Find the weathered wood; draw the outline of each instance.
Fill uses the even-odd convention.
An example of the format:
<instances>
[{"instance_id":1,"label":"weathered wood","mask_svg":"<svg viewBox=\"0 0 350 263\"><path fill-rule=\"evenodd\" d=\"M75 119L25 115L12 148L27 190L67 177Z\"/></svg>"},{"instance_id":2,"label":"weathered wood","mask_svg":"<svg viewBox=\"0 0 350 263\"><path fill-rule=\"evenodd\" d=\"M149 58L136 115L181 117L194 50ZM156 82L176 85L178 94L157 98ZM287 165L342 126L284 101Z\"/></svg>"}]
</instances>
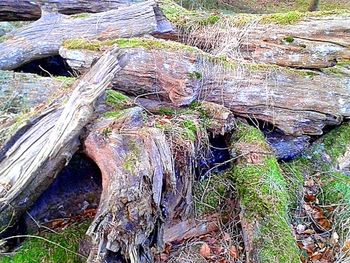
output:
<instances>
[{"instance_id":1,"label":"weathered wood","mask_svg":"<svg viewBox=\"0 0 350 263\"><path fill-rule=\"evenodd\" d=\"M104 262L110 257L119 255L133 262L148 262L152 258L151 247L161 247L163 242L163 225L166 215L162 209L166 209L164 195L175 190L176 182L171 151L165 136L161 130L144 126L142 108L137 107L124 110L119 118L104 119L94 124L84 143L86 152L96 163L102 172L103 188L100 204L96 216L87 233L92 237L93 246L88 262Z\"/></svg>"},{"instance_id":2,"label":"weathered wood","mask_svg":"<svg viewBox=\"0 0 350 263\"><path fill-rule=\"evenodd\" d=\"M165 228L164 233L164 243L178 243L184 240L204 235L219 230L219 220L218 215L214 214L207 218L199 220L191 219L180 222L170 227Z\"/></svg>"},{"instance_id":3,"label":"weathered wood","mask_svg":"<svg viewBox=\"0 0 350 263\"><path fill-rule=\"evenodd\" d=\"M95 100L99 97L110 83L114 76L126 62L122 52L118 48L107 52L84 77L75 84L75 88L68 101L62 108L52 109L44 114L6 151L4 160L0 162L0 226L2 230L8 226L16 222L21 214L27 210L52 181L65 163L67 163L79 145L79 137L85 125L90 121L93 116Z\"/></svg>"},{"instance_id":4,"label":"weathered wood","mask_svg":"<svg viewBox=\"0 0 350 263\"><path fill-rule=\"evenodd\" d=\"M262 133L255 128L245 124L239 123L233 134L232 141L232 146L236 155L236 162L232 169L232 175L238 195L240 207L240 218L246 255L245 262L249 263L278 262L283 262L300 263L300 254L290 224L288 214L288 204L289 200L287 183L281 172L277 161L270 148L265 141Z\"/></svg>"},{"instance_id":5,"label":"weathered wood","mask_svg":"<svg viewBox=\"0 0 350 263\"><path fill-rule=\"evenodd\" d=\"M43 111L54 103L57 104L64 99L62 96L70 91L70 85L74 82L74 78L53 78L41 77L35 74L19 73L8 71L0 71L0 148L5 141L19 128L29 119L39 115L41 111ZM2 160L0 152L0 162Z\"/></svg>"},{"instance_id":6,"label":"weathered wood","mask_svg":"<svg viewBox=\"0 0 350 263\"><path fill-rule=\"evenodd\" d=\"M168 41L159 41L139 39L141 48L126 48L130 62L113 81L114 88L125 92L130 95L153 98L161 98L166 101L171 102L176 106L187 105L196 100L201 100L213 102L223 105L237 115L269 122L276 126L288 134L299 135L303 134L316 135L322 134L323 126L340 124L344 118L350 117L350 102L349 77L335 77L307 71L283 69L279 67L240 63L234 60L230 61L224 61L194 49L190 51L186 50L186 46L180 47ZM70 52L61 52L61 55L67 58L69 65L71 60L80 61L83 66L75 69L85 71L84 67L92 64L86 58L84 50L74 50ZM91 51L88 51L89 55L91 60ZM157 46L163 46L160 50ZM142 48L143 44L147 48Z\"/></svg>"},{"instance_id":7,"label":"weathered wood","mask_svg":"<svg viewBox=\"0 0 350 263\"><path fill-rule=\"evenodd\" d=\"M68 16L56 13L44 13L40 19L6 37L6 40L0 44L0 69L13 69L33 60L58 54L59 49L64 40L74 38L78 36L87 40L96 39L112 39L120 37L129 37L155 33L168 32L172 30L171 25L165 22L160 12L156 14L157 4L152 0L142 3L136 4L131 6L96 14L80 17Z\"/></svg>"},{"instance_id":8,"label":"weathered wood","mask_svg":"<svg viewBox=\"0 0 350 263\"><path fill-rule=\"evenodd\" d=\"M0 3L0 21L30 20L35 20L40 18L42 8L46 10L56 11L63 14L69 15L73 14L86 13L96 13L106 11L117 8L126 6L132 3L143 1L141 0L100 0L96 1L80 0L63 0L58 1L52 0L39 0L35 1L25 0L16 1L10 0L2 0Z\"/></svg>"},{"instance_id":9,"label":"weathered wood","mask_svg":"<svg viewBox=\"0 0 350 263\"><path fill-rule=\"evenodd\" d=\"M258 16L250 22L243 26L232 26L232 20L236 19L239 25L239 18L223 18L213 25L198 28L191 31L184 36L189 44L198 46L214 54L221 55L227 55L233 58L240 58L245 60L275 64L287 67L314 69L320 69L334 66L339 61L350 59L350 14L346 13L333 16L318 16L316 12L314 16L306 16L298 21L285 25L272 23L275 21L267 16ZM275 20L279 19L277 14ZM267 23L270 18L272 22Z\"/></svg>"}]
</instances>

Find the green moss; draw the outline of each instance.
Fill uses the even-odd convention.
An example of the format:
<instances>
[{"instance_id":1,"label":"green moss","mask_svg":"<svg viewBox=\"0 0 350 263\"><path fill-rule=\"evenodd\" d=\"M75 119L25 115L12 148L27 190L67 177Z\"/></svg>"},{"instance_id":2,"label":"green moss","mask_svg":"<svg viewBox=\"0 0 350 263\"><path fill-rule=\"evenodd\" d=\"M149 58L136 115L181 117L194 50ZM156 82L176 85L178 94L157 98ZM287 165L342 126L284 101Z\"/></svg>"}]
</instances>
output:
<instances>
[{"instance_id":1,"label":"green moss","mask_svg":"<svg viewBox=\"0 0 350 263\"><path fill-rule=\"evenodd\" d=\"M283 39L283 40L288 43L293 43L294 41L294 37L290 36L288 36Z\"/></svg>"},{"instance_id":2,"label":"green moss","mask_svg":"<svg viewBox=\"0 0 350 263\"><path fill-rule=\"evenodd\" d=\"M239 199L247 220L255 221L259 220L259 230L254 239L255 247L259 248L259 262L300 262L299 253L295 240L288 222L288 205L290 200L287 183L285 179L282 175L276 158L272 155L264 155L258 153L260 159L254 162L244 162L236 164L233 168L230 174L238 193ZM239 149L255 149L257 146L259 151L268 148L263 135L258 129L241 123L239 123L233 138L235 145L239 145ZM244 153L239 150L238 155Z\"/></svg>"},{"instance_id":3,"label":"green moss","mask_svg":"<svg viewBox=\"0 0 350 263\"><path fill-rule=\"evenodd\" d=\"M203 181L199 182L194 185L193 192L194 202L195 208L195 212L197 216L202 216L206 214L211 214L215 212L220 212L225 201L230 191L233 191L231 182L227 179L225 174L217 174Z\"/></svg>"},{"instance_id":4,"label":"green moss","mask_svg":"<svg viewBox=\"0 0 350 263\"><path fill-rule=\"evenodd\" d=\"M172 115L176 114L176 110L172 108L168 107L161 107L159 110L159 114L172 116Z\"/></svg>"},{"instance_id":5,"label":"green moss","mask_svg":"<svg viewBox=\"0 0 350 263\"><path fill-rule=\"evenodd\" d=\"M124 112L122 111L108 111L110 112L106 112L101 116L104 118L111 118L115 119L120 117Z\"/></svg>"},{"instance_id":6,"label":"green moss","mask_svg":"<svg viewBox=\"0 0 350 263\"><path fill-rule=\"evenodd\" d=\"M238 140L238 142L251 143L265 144L265 138L262 132L255 128L251 126L240 123L238 123L234 134L234 140Z\"/></svg>"},{"instance_id":7,"label":"green moss","mask_svg":"<svg viewBox=\"0 0 350 263\"><path fill-rule=\"evenodd\" d=\"M52 263L60 263L65 262L70 263L83 262L83 260L77 255L45 240L33 237L27 239L22 245L17 253L11 257L6 257L4 256L0 258L0 263L35 263L39 262ZM78 252L79 242L83 237L88 227L90 222L86 222L79 224L74 224L63 231L57 233L47 232L40 234L40 236L65 248L74 252Z\"/></svg>"},{"instance_id":8,"label":"green moss","mask_svg":"<svg viewBox=\"0 0 350 263\"><path fill-rule=\"evenodd\" d=\"M197 71L192 71L194 72L190 72L188 75L190 79L198 80L202 78L202 74L201 73Z\"/></svg>"},{"instance_id":9,"label":"green moss","mask_svg":"<svg viewBox=\"0 0 350 263\"><path fill-rule=\"evenodd\" d=\"M237 186L237 189L242 203L245 208L248 215L252 218L269 216L278 213L284 215L286 215L288 199L285 180L281 174L277 161L274 157L269 157L264 160L262 164L256 165L237 165L234 169L232 176Z\"/></svg>"},{"instance_id":10,"label":"green moss","mask_svg":"<svg viewBox=\"0 0 350 263\"><path fill-rule=\"evenodd\" d=\"M106 90L106 102L107 104L116 108L119 108L124 105L130 103L130 101L129 97L125 95L118 91L112 90Z\"/></svg>"},{"instance_id":11,"label":"green moss","mask_svg":"<svg viewBox=\"0 0 350 263\"><path fill-rule=\"evenodd\" d=\"M99 41L91 41L84 39L70 39L64 41L63 46L68 49L84 49L89 50L96 51L100 50L101 46L101 42Z\"/></svg>"},{"instance_id":12,"label":"green moss","mask_svg":"<svg viewBox=\"0 0 350 263\"><path fill-rule=\"evenodd\" d=\"M84 49L94 51L98 51L107 46L117 45L121 48L135 48L156 49L177 50L181 50L198 53L199 52L204 53L197 48L189 46L173 41L157 40L145 38L122 38L118 39L101 41L96 40L90 41L83 39L76 39L66 40L63 44L64 47L68 49Z\"/></svg>"},{"instance_id":13,"label":"green moss","mask_svg":"<svg viewBox=\"0 0 350 263\"><path fill-rule=\"evenodd\" d=\"M291 24L295 23L299 21L303 18L305 17L305 13L304 13L297 11L289 11L291 12L283 13L277 13L263 16L261 20L261 22L267 24L271 23L282 24L282 25L287 24Z\"/></svg>"},{"instance_id":14,"label":"green moss","mask_svg":"<svg viewBox=\"0 0 350 263\"><path fill-rule=\"evenodd\" d=\"M190 139L188 140L194 141L196 140L198 128L196 123L192 120L183 120L181 124L182 124L183 129L182 136L186 139Z\"/></svg>"},{"instance_id":15,"label":"green moss","mask_svg":"<svg viewBox=\"0 0 350 263\"><path fill-rule=\"evenodd\" d=\"M92 15L89 13L82 13L78 14L70 15L70 18L75 19L82 19L90 17Z\"/></svg>"},{"instance_id":16,"label":"green moss","mask_svg":"<svg viewBox=\"0 0 350 263\"><path fill-rule=\"evenodd\" d=\"M75 82L76 78L70 77L60 76L56 76L58 77L53 77L57 80L63 83L65 87L69 87L70 86Z\"/></svg>"},{"instance_id":17,"label":"green moss","mask_svg":"<svg viewBox=\"0 0 350 263\"><path fill-rule=\"evenodd\" d=\"M128 143L128 152L124 159L123 168L127 171L132 174L135 173L136 166L140 158L141 150L138 145L137 141L129 140Z\"/></svg>"},{"instance_id":18,"label":"green moss","mask_svg":"<svg viewBox=\"0 0 350 263\"><path fill-rule=\"evenodd\" d=\"M190 11L182 7L174 2L170 0L160 0L159 3L162 11L169 21L180 29L185 30L194 27L212 25L216 23L220 20L220 16L216 14L212 14L205 12L194 11Z\"/></svg>"},{"instance_id":19,"label":"green moss","mask_svg":"<svg viewBox=\"0 0 350 263\"><path fill-rule=\"evenodd\" d=\"M331 131L325 136L324 135L323 142L325 147L325 151L329 154L334 161L338 158L342 156L346 151L347 147L350 143L350 123L344 123L344 124L336 128Z\"/></svg>"}]
</instances>

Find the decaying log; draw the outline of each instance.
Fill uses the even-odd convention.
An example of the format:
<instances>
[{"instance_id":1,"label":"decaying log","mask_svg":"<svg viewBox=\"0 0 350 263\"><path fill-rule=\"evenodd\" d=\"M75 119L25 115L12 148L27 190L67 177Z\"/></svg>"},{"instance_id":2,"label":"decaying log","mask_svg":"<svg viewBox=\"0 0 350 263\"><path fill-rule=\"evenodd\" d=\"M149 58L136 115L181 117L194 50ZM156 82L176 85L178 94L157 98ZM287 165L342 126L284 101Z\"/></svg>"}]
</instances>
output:
<instances>
[{"instance_id":1,"label":"decaying log","mask_svg":"<svg viewBox=\"0 0 350 263\"><path fill-rule=\"evenodd\" d=\"M349 77L335 77L322 74L271 66L244 64L233 61L223 61L194 49L190 51L186 50L186 46L181 47L169 41L158 41L142 39L134 39L131 45L135 46L135 41L139 41L140 48L133 48L125 49L128 54L130 61L120 74L113 81L114 88L135 96L146 96L156 98L171 102L176 106L187 105L196 100L201 100L213 102L223 105L237 115L269 122L276 126L288 134L299 135L303 134L316 135L322 134L322 130L325 125L337 125L346 117L350 117L350 102ZM76 65L84 65L74 69L84 71L87 65L91 65L94 55L92 51L78 50L66 51L63 47L61 53L72 67ZM142 49L142 45L147 47ZM162 46L161 50L157 47ZM71 63L72 59L75 64Z\"/></svg>"},{"instance_id":2,"label":"decaying log","mask_svg":"<svg viewBox=\"0 0 350 263\"><path fill-rule=\"evenodd\" d=\"M283 262L300 263L300 253L296 244L296 240L292 233L288 216L288 198L287 183L283 177L276 159L273 155L271 150L265 141L262 133L253 127L240 123L233 135L232 142L232 146L235 152L237 158L236 163L233 167L232 175L238 194L239 201L241 209L240 216L247 263L274 262Z\"/></svg>"},{"instance_id":3,"label":"decaying log","mask_svg":"<svg viewBox=\"0 0 350 263\"><path fill-rule=\"evenodd\" d=\"M51 109L44 113L39 118L6 152L4 158L0 164L0 228L3 229L16 222L21 214L27 210L52 181L65 163L67 163L79 145L79 137L85 125L91 120L94 110L94 102L103 92L110 83L114 76L126 62L122 52L118 48L107 52L84 77L75 84L75 88L68 101L63 107Z\"/></svg>"},{"instance_id":4,"label":"decaying log","mask_svg":"<svg viewBox=\"0 0 350 263\"><path fill-rule=\"evenodd\" d=\"M253 61L276 64L282 66L298 68L319 69L335 66L338 61L346 60L350 59L350 12L341 12L335 15L330 12L327 17L327 13L316 12L311 14L298 13L294 15L299 16L296 21L292 21L288 24L279 24L279 20L287 19L288 14L276 14L256 16L252 15L251 18L242 15L228 16L222 17L215 23L211 25L203 26L189 30L185 30L183 37L188 44L197 46L216 55L227 55L234 58L241 58L249 61ZM250 19L251 21L246 23L242 22Z\"/></svg>"},{"instance_id":5,"label":"decaying log","mask_svg":"<svg viewBox=\"0 0 350 263\"><path fill-rule=\"evenodd\" d=\"M63 0L58 1L50 0L39 0L35 1L25 0L16 1L10 0L2 0L0 3L0 21L31 20L35 20L40 18L41 14L41 9L56 11L63 14L69 15L73 14L86 13L96 13L110 10L115 9L137 2L141 2L143 0L100 0L96 1L80 0Z\"/></svg>"},{"instance_id":6,"label":"decaying log","mask_svg":"<svg viewBox=\"0 0 350 263\"><path fill-rule=\"evenodd\" d=\"M68 16L56 13L44 13L40 19L6 37L6 40L0 44L0 69L13 69L33 60L50 56L57 55L60 47L64 40L75 38L78 36L88 40L93 39L112 39L120 37L127 37L138 36L147 34L168 32L172 30L171 25L165 21L160 11L157 11L157 4L153 0L118 9L96 14L91 14L86 17L80 17Z\"/></svg>"},{"instance_id":7,"label":"decaying log","mask_svg":"<svg viewBox=\"0 0 350 263\"><path fill-rule=\"evenodd\" d=\"M119 118L104 119L94 124L84 143L86 154L94 160L102 172L103 188L100 204L96 216L87 233L93 239L93 248L89 257L89 262L104 262L110 257L119 255L133 262L148 262L152 258L151 247L161 248L163 241L163 226L166 216L164 195L175 190L176 182L171 151L168 143L164 134L160 129L148 127L143 123L143 115L141 107L126 109Z\"/></svg>"}]
</instances>

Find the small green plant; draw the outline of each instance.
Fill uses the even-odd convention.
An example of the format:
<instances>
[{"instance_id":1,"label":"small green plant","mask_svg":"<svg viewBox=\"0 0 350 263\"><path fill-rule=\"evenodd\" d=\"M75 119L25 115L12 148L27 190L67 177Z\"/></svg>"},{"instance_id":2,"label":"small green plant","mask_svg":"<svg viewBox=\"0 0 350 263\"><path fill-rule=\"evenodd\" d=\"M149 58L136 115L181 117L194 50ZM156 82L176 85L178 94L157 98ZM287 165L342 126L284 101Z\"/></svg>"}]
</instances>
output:
<instances>
[{"instance_id":1,"label":"small green plant","mask_svg":"<svg viewBox=\"0 0 350 263\"><path fill-rule=\"evenodd\" d=\"M284 38L284 41L288 43L293 43L294 41L294 37L290 36L288 36Z\"/></svg>"},{"instance_id":2,"label":"small green plant","mask_svg":"<svg viewBox=\"0 0 350 263\"><path fill-rule=\"evenodd\" d=\"M201 73L197 71L192 71L194 72L191 72L188 74L190 79L197 80L202 79L202 75Z\"/></svg>"}]
</instances>

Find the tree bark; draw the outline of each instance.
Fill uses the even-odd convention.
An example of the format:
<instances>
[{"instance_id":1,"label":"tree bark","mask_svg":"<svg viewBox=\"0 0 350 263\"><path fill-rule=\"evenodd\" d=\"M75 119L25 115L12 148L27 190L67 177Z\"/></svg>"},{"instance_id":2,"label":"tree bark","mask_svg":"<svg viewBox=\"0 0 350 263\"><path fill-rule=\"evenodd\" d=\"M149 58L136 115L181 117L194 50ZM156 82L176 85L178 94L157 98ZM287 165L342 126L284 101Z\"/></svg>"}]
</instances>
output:
<instances>
[{"instance_id":1,"label":"tree bark","mask_svg":"<svg viewBox=\"0 0 350 263\"><path fill-rule=\"evenodd\" d=\"M34 118L54 104L60 104L64 98L64 94L68 94L70 90L69 86L74 82L74 78L54 78L40 77L34 74L21 73L17 73L9 71L0 71L0 137L0 148L2 147L4 142L13 135L16 130L25 124L30 118ZM2 159L2 155L0 150L0 162Z\"/></svg>"},{"instance_id":2,"label":"tree bark","mask_svg":"<svg viewBox=\"0 0 350 263\"><path fill-rule=\"evenodd\" d=\"M144 126L141 108L131 108L123 111L122 117L103 120L94 124L85 142L85 151L98 165L102 173L103 183L103 190L99 207L97 214L87 233L92 237L93 245L88 262L105 262L110 257L118 255L133 262L152 262L151 247L161 248L163 244L163 225L167 215L163 212L167 209L163 197L168 193L176 190L176 181L171 151L165 136L161 130Z\"/></svg>"},{"instance_id":3,"label":"tree bark","mask_svg":"<svg viewBox=\"0 0 350 263\"><path fill-rule=\"evenodd\" d=\"M147 34L168 32L172 30L171 26L164 19L160 13L156 12L157 6L154 1L148 1L127 7L96 14L92 14L85 17L78 17L68 16L56 13L44 13L40 19L6 37L6 40L0 44L0 69L13 69L33 60L55 55L58 55L58 51L64 40L75 38L78 36L87 40L96 39L112 39L116 38L138 36Z\"/></svg>"},{"instance_id":4,"label":"tree bark","mask_svg":"<svg viewBox=\"0 0 350 263\"><path fill-rule=\"evenodd\" d=\"M279 65L286 67L313 69L321 69L334 66L341 61L350 59L350 38L348 33L350 29L350 18L349 14L341 14L332 16L308 17L287 25L283 25L264 22L264 16L258 17L253 21L243 26L232 26L231 18L223 18L213 25L198 28L188 33L185 30L184 37L189 44L197 46L216 55L226 55L233 58L240 58L245 60Z\"/></svg>"},{"instance_id":5,"label":"tree bark","mask_svg":"<svg viewBox=\"0 0 350 263\"><path fill-rule=\"evenodd\" d=\"M113 9L117 9L131 4L137 2L141 2L142 0L102 0L97 1L77 0L65 0L61 1L47 0L40 0L36 1L24 0L17 1L7 0L2 0L0 3L0 21L32 20L40 19L41 13L41 9L43 8L46 10L56 11L60 13L68 15L82 13L95 13L107 11Z\"/></svg>"},{"instance_id":6,"label":"tree bark","mask_svg":"<svg viewBox=\"0 0 350 263\"><path fill-rule=\"evenodd\" d=\"M110 83L114 76L121 68L125 62L125 58L117 48L107 52L83 78L76 83L75 88L66 104L61 108L54 108L43 114L5 153L5 157L0 164L0 172L1 176L0 187L0 226L2 230L15 223L23 212L27 210L52 181L65 163L67 163L72 155L76 150L79 144L79 138L85 125L90 121L93 116L95 100L102 94L104 90Z\"/></svg>"},{"instance_id":7,"label":"tree bark","mask_svg":"<svg viewBox=\"0 0 350 263\"><path fill-rule=\"evenodd\" d=\"M185 51L177 46L171 47L171 42L159 41L158 45L164 45L163 49L153 48L141 48L126 49L130 61L120 74L113 81L114 88L130 95L153 98L159 98L172 103L176 106L187 105L196 100L202 100L221 104L228 108L236 115L268 122L276 126L288 134L299 135L305 134L314 135L320 135L325 125L339 125L344 118L350 117L350 96L347 77L334 77L318 73L259 65L243 64L236 61L226 62L198 51ZM80 64L90 65L89 59L99 54L91 55L91 51L75 50L68 52L62 50L61 55L67 58L69 64L74 67L70 61ZM85 66L74 69L84 71ZM84 54L89 53L89 58Z\"/></svg>"}]
</instances>

